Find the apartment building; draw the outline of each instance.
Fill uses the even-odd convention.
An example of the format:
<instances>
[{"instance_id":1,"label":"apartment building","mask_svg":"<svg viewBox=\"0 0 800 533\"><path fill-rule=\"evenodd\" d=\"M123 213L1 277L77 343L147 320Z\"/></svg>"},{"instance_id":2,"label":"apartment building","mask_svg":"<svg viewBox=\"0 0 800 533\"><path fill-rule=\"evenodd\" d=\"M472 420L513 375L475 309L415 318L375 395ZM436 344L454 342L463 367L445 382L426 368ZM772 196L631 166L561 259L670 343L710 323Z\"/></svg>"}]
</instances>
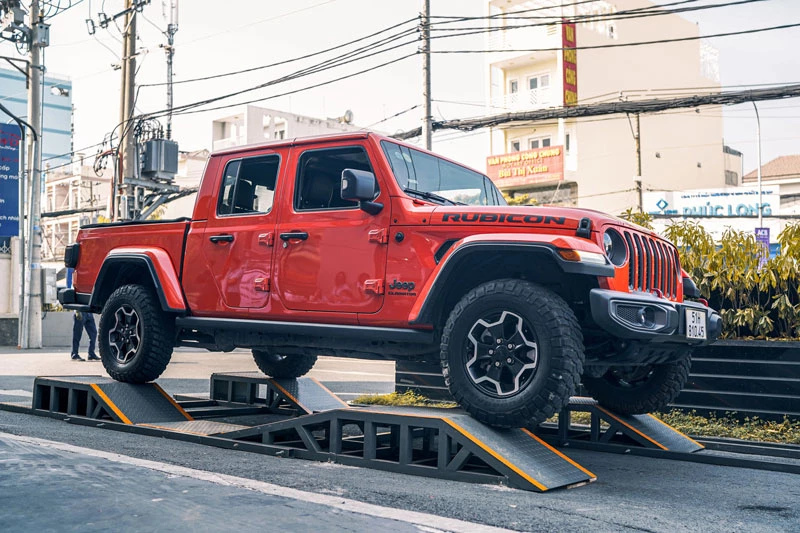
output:
<instances>
[{"instance_id":1,"label":"apartment building","mask_svg":"<svg viewBox=\"0 0 800 533\"><path fill-rule=\"evenodd\" d=\"M637 18L613 18L614 13L657 6L648 0L602 0L578 4L565 0L490 0L486 7L496 31L488 33L486 66L489 85L487 104L491 113L514 112L591 103L671 97L719 90L718 53L702 40L639 46L605 46L684 37L696 37L701 33L695 24L675 14ZM669 191L701 187L721 187L741 178L740 161L723 149L721 109L715 108L673 110L657 114L635 116L615 115L575 119L557 119L533 123L511 123L493 128L486 172L502 190L513 194L527 193L545 204L575 205L617 213L640 204L636 181L641 180L643 191ZM514 19L500 15L534 9L519 16L555 17L565 24L552 23L552 19ZM641 145L637 153L637 130Z\"/></svg>"},{"instance_id":2,"label":"apartment building","mask_svg":"<svg viewBox=\"0 0 800 533\"><path fill-rule=\"evenodd\" d=\"M72 150L72 123L73 111L71 94L72 82L65 76L46 74L42 86L42 117L44 131L42 149L43 161L52 165L69 164ZM5 68L0 70L0 102L16 116L28 121L27 81L25 74L17 70ZM5 123L13 123L10 118L0 111L0 119Z\"/></svg>"},{"instance_id":3,"label":"apartment building","mask_svg":"<svg viewBox=\"0 0 800 533\"><path fill-rule=\"evenodd\" d=\"M233 115L214 120L212 124L212 145L214 151L231 147L264 142L270 140L275 140L354 131L361 131L363 128L352 125L352 112L347 111L340 117L323 119L249 105L244 105Z\"/></svg>"},{"instance_id":4,"label":"apartment building","mask_svg":"<svg viewBox=\"0 0 800 533\"><path fill-rule=\"evenodd\" d=\"M65 247L69 244L75 242L79 229L83 225L97 222L100 215L107 215L108 199L111 189L111 170L109 169L99 175L94 171L93 164L94 158L77 154L71 165L67 165L46 173L42 204L42 244L41 255L43 263L53 263L55 268L62 269Z\"/></svg>"}]
</instances>

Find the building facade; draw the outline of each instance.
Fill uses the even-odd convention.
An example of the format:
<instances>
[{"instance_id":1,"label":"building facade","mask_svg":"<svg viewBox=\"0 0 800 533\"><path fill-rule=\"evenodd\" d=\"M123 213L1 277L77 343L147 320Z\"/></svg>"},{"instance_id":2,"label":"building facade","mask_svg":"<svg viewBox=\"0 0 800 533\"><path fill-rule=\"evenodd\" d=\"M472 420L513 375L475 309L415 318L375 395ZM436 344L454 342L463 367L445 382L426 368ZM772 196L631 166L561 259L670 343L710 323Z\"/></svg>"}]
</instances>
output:
<instances>
[{"instance_id":1,"label":"building facade","mask_svg":"<svg viewBox=\"0 0 800 533\"><path fill-rule=\"evenodd\" d=\"M574 5L566 0L490 0L486 6L498 31L488 33L487 76L490 84L487 104L492 114L615 101L673 97L686 94L681 88L701 87L712 91L720 88L716 51L701 40L642 46L615 46L645 41L699 36L698 26L674 14L639 18L608 18L621 11L658 6L646 0L602 0ZM580 119L558 119L533 123L511 123L494 128L490 137L491 156L487 160L487 172L501 189L513 194L526 192L544 204L577 205L617 213L640 206L637 183L640 179L642 191L669 191L698 187L723 187L726 182L726 155L723 149L721 109L703 108L634 116L613 115ZM547 23L501 17L502 14L537 9L526 14L537 17L548 16ZM559 19L569 22L560 25L552 22ZM637 153L637 134L641 145Z\"/></svg>"},{"instance_id":2,"label":"building facade","mask_svg":"<svg viewBox=\"0 0 800 533\"><path fill-rule=\"evenodd\" d=\"M680 220L693 220L699 222L717 241L728 228L753 234L758 227L765 228L773 255L777 250L777 237L787 224L796 224L800 215L800 155L786 155L774 159L761 166L762 182L758 187L757 170L750 171L739 182L740 186L731 186L720 188L698 188L675 191L648 192L644 194L644 211L654 216L654 228L661 233L667 225ZM759 227L758 214L760 204L762 208L762 223Z\"/></svg>"},{"instance_id":3,"label":"building facade","mask_svg":"<svg viewBox=\"0 0 800 533\"><path fill-rule=\"evenodd\" d=\"M46 173L44 191L42 201L42 242L41 255L43 263L53 263L53 268L62 269L65 247L76 240L78 231L82 225L97 222L100 216L107 216L109 196L111 192L111 169L107 170L99 175L93 170L93 158L87 158L82 154L77 154L71 165L64 166Z\"/></svg>"},{"instance_id":4,"label":"building facade","mask_svg":"<svg viewBox=\"0 0 800 533\"><path fill-rule=\"evenodd\" d=\"M45 74L42 86L42 118L43 122L42 147L43 168L70 164L72 148L73 130L72 83L65 77ZM28 121L26 76L17 70L8 69L0 69L0 101L16 116ZM3 122L9 122L10 118L0 112Z\"/></svg>"},{"instance_id":5,"label":"building facade","mask_svg":"<svg viewBox=\"0 0 800 533\"><path fill-rule=\"evenodd\" d=\"M214 120L212 124L212 145L214 151L237 146L259 143L266 141L335 133L358 131L362 129L351 124L352 120L352 113L348 110L341 118L333 118L323 119L247 105L237 111L234 115Z\"/></svg>"}]
</instances>

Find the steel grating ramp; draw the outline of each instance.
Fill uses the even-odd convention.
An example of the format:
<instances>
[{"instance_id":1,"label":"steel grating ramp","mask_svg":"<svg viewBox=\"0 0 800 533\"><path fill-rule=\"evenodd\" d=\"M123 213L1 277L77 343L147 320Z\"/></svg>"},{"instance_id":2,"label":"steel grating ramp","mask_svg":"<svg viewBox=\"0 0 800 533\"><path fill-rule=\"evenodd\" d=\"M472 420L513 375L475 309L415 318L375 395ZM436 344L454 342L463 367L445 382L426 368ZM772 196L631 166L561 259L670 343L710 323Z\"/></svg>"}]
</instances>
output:
<instances>
[{"instance_id":1,"label":"steel grating ramp","mask_svg":"<svg viewBox=\"0 0 800 533\"><path fill-rule=\"evenodd\" d=\"M482 424L460 410L427 408L371 408L367 407L332 410L218 435L223 438L292 448L296 457L460 481L484 482L499 481L520 489L542 492L556 488L580 485L595 480L596 476L525 429L501 430Z\"/></svg>"},{"instance_id":2,"label":"steel grating ramp","mask_svg":"<svg viewBox=\"0 0 800 533\"><path fill-rule=\"evenodd\" d=\"M584 397L572 397L568 406L559 414L558 429L558 438L559 444L567 443L571 446L578 447L585 443L632 446L676 452L690 453L702 450L704 446L650 414L626 415L613 412L599 405L595 399ZM572 412L588 412L591 418L588 430L577 430L571 425Z\"/></svg>"},{"instance_id":3,"label":"steel grating ramp","mask_svg":"<svg viewBox=\"0 0 800 533\"><path fill-rule=\"evenodd\" d=\"M349 407L342 400L314 378L303 377L295 379L275 379L258 372L236 372L232 373L216 373L211 375L211 400L257 405L261 404L274 409L291 409L303 414L307 414Z\"/></svg>"},{"instance_id":4,"label":"steel grating ramp","mask_svg":"<svg viewBox=\"0 0 800 533\"><path fill-rule=\"evenodd\" d=\"M34 382L33 408L51 412L97 419L108 419L128 425L137 425L201 435L209 435L239 429L243 427L219 422L196 421L171 397L156 383L136 384L118 382L109 378L98 376L70 376L68 377L37 377Z\"/></svg>"}]
</instances>

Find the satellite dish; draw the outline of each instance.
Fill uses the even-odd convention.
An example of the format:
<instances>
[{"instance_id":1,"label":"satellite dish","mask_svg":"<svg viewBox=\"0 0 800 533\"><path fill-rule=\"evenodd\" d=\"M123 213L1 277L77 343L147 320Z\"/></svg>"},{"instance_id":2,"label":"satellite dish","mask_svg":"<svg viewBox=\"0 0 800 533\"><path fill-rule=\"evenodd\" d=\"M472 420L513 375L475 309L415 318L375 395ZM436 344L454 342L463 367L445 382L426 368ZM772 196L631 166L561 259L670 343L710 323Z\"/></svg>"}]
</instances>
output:
<instances>
[{"instance_id":1,"label":"satellite dish","mask_svg":"<svg viewBox=\"0 0 800 533\"><path fill-rule=\"evenodd\" d=\"M353 113L352 111L348 109L341 118L340 120L345 123L347 124L351 124L353 119Z\"/></svg>"}]
</instances>

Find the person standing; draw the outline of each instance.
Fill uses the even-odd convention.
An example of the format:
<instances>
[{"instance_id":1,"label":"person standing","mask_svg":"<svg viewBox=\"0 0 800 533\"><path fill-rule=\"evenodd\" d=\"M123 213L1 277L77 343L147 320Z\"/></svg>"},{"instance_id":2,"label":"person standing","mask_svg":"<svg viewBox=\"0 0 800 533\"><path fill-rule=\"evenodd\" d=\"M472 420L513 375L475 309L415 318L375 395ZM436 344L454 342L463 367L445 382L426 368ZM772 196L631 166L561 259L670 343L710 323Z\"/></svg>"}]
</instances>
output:
<instances>
[{"instance_id":1,"label":"person standing","mask_svg":"<svg viewBox=\"0 0 800 533\"><path fill-rule=\"evenodd\" d=\"M75 311L73 319L73 329L71 359L74 361L84 361L79 354L80 342L84 328L88 336L89 345L88 352L88 360L93 361L101 361L95 352L96 344L97 330L92 313L88 312L81 312ZM67 268L66 277L66 284L68 288L72 287L73 274L74 268Z\"/></svg>"},{"instance_id":2,"label":"person standing","mask_svg":"<svg viewBox=\"0 0 800 533\"><path fill-rule=\"evenodd\" d=\"M88 361L101 361L95 352L96 344L97 331L94 319L92 313L82 311L80 312L76 311L74 315L73 326L72 348L71 359L75 361L83 361L79 354L79 346L84 328L88 336L89 345L88 350Z\"/></svg>"}]
</instances>

